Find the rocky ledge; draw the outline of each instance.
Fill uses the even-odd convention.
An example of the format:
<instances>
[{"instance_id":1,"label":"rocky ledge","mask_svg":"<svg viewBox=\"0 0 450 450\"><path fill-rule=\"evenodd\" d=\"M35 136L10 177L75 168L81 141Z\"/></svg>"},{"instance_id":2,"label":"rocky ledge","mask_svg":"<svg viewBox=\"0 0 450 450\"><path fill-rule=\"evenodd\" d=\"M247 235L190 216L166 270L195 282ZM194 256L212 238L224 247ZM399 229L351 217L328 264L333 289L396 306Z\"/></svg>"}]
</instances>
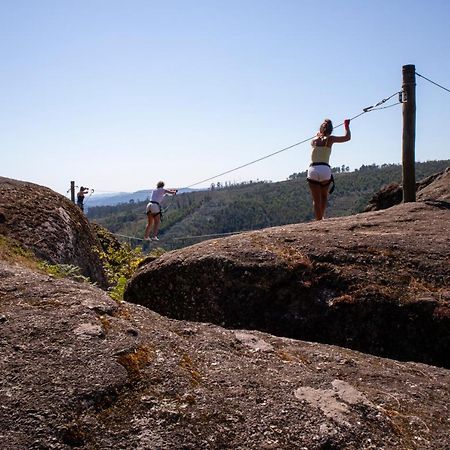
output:
<instances>
[{"instance_id":1,"label":"rocky ledge","mask_svg":"<svg viewBox=\"0 0 450 450\"><path fill-rule=\"evenodd\" d=\"M442 194L426 198L421 202L398 205L389 209L311 223L286 226L257 231L203 243L166 254L140 268L128 285L125 295L127 301L143 305L159 313L175 319L209 322L231 328L257 329L281 336L337 345L395 359L419 361L450 368L450 206L446 197L450 184L450 171L445 176L438 179L439 186L427 185L426 190L432 193L438 190Z\"/></svg>"}]
</instances>

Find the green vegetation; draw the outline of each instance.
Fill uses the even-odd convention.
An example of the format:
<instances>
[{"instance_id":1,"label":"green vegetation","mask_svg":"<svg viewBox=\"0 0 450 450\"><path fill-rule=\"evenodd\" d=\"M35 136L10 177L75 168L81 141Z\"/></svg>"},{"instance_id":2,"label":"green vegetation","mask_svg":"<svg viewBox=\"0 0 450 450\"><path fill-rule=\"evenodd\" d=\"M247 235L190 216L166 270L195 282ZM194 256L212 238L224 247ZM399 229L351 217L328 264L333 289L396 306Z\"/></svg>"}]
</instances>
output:
<instances>
[{"instance_id":1,"label":"green vegetation","mask_svg":"<svg viewBox=\"0 0 450 450\"><path fill-rule=\"evenodd\" d=\"M210 190L187 193L165 199L165 211L160 234L166 249L177 248L198 242L203 238L193 238L193 236L221 233L229 233L313 220L313 214L309 189L305 180L306 172L291 174L288 180L276 183L266 182L249 182L237 184L228 183L212 185ZM336 184L336 191L330 197L330 204L327 212L329 217L345 216L361 212L375 192L387 184L401 182L401 166L396 164L386 164L379 166L372 164L349 172L347 167L333 168ZM102 225L112 232L142 238L146 223L145 207L146 201L110 206L91 207L87 213L90 220ZM416 163L416 179L419 180L443 170L450 165L450 160ZM145 243L143 249L147 249L149 244ZM131 245L141 242L131 241Z\"/></svg>"},{"instance_id":2,"label":"green vegetation","mask_svg":"<svg viewBox=\"0 0 450 450\"><path fill-rule=\"evenodd\" d=\"M48 274L57 278L70 278L77 281L86 282L90 282L89 278L82 275L81 273L81 269L77 266L65 264L51 264L44 261L39 261L37 265L38 268Z\"/></svg>"},{"instance_id":3,"label":"green vegetation","mask_svg":"<svg viewBox=\"0 0 450 450\"><path fill-rule=\"evenodd\" d=\"M145 255L140 247L132 248L128 243L121 243L107 230L99 226L94 224L94 229L100 241L102 248L99 253L110 287L109 294L115 301L122 301L126 284L144 258L153 257L158 257L165 251L161 249L154 249L150 255ZM7 262L20 265L46 274L56 278L69 278L78 281L91 283L88 277L82 275L81 270L78 266L66 264L53 264L39 259L34 255L32 251L25 248L16 240L0 235L0 259Z\"/></svg>"},{"instance_id":4,"label":"green vegetation","mask_svg":"<svg viewBox=\"0 0 450 450\"><path fill-rule=\"evenodd\" d=\"M0 235L0 259L10 262L18 263L26 267L33 268L33 269L37 268L38 261L30 250L25 249L21 244L13 239Z\"/></svg>"},{"instance_id":5,"label":"green vegetation","mask_svg":"<svg viewBox=\"0 0 450 450\"><path fill-rule=\"evenodd\" d=\"M144 257L144 256L140 247L132 248L126 243L121 243L118 248L110 247L101 252L100 254L110 287L109 294L114 300L118 301L123 300L123 295L127 281L133 274Z\"/></svg>"},{"instance_id":6,"label":"green vegetation","mask_svg":"<svg viewBox=\"0 0 450 450\"><path fill-rule=\"evenodd\" d=\"M141 262L147 257L156 257L161 255L165 251L161 249L154 249L150 255L145 255L140 246L133 248L127 243L119 242L106 228L93 223L95 232L100 241L102 249L99 253L110 287L109 292L110 297L117 301L123 300L123 296L127 281L131 278Z\"/></svg>"}]
</instances>

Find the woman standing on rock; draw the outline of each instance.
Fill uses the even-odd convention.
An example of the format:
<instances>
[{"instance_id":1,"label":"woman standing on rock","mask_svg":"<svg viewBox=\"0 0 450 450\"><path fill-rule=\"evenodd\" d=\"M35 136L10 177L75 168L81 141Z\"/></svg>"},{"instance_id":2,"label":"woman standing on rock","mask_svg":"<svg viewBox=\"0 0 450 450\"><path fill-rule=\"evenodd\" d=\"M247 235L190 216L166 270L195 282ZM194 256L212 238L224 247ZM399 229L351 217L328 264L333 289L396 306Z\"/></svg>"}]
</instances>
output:
<instances>
[{"instance_id":1,"label":"woman standing on rock","mask_svg":"<svg viewBox=\"0 0 450 450\"><path fill-rule=\"evenodd\" d=\"M336 143L348 142L351 138L351 135L349 126L350 120L346 118L344 125L346 132L345 136L334 136L331 134L333 130L333 126L330 119L325 119L321 125L318 133L311 143L312 147L311 159L311 163L308 170L307 180L312 194L314 213L316 220L322 220L324 216L328 198L329 191L329 187L333 182L333 187L330 192L334 189L334 182L329 163L332 145Z\"/></svg>"},{"instance_id":2,"label":"woman standing on rock","mask_svg":"<svg viewBox=\"0 0 450 450\"><path fill-rule=\"evenodd\" d=\"M175 195L178 191L175 189L164 189L164 182L160 180L157 184L157 189L153 190L150 202L147 205L147 213L146 211L148 222L145 231L144 240L152 240L157 241L159 240L157 236L162 215L161 203L165 195ZM153 226L153 234L151 232ZM150 239L150 234L153 236Z\"/></svg>"}]
</instances>

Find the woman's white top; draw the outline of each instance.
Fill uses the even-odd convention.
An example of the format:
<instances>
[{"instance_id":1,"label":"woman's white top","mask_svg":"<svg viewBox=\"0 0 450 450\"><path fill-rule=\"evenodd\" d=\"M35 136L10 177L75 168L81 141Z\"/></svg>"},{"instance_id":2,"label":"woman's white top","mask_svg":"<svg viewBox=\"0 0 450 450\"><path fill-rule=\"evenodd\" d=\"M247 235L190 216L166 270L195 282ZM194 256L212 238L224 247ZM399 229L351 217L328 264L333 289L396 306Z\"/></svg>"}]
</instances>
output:
<instances>
[{"instance_id":1,"label":"woman's white top","mask_svg":"<svg viewBox=\"0 0 450 450\"><path fill-rule=\"evenodd\" d=\"M166 190L163 188L158 188L152 191L151 201L158 202L156 203L161 203L163 199L166 194Z\"/></svg>"}]
</instances>

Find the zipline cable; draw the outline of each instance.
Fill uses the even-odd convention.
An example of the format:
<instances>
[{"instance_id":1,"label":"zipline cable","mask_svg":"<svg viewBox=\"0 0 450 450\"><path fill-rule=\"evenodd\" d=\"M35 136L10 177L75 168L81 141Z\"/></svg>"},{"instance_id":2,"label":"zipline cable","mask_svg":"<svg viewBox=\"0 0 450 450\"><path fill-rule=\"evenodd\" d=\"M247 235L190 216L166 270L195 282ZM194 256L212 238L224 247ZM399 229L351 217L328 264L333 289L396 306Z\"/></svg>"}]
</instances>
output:
<instances>
[{"instance_id":1,"label":"zipline cable","mask_svg":"<svg viewBox=\"0 0 450 450\"><path fill-rule=\"evenodd\" d=\"M313 136L308 138L274 152L249 162L216 175L191 184L182 189L188 189L192 187L206 182L222 176L233 172L271 157L278 154L291 149L308 141L312 140L315 136ZM397 92L388 97L383 99L374 105L364 108L362 112L351 118L350 117L350 122L361 116L365 114L379 109L384 109L378 106L383 104L393 97L399 94L398 90ZM343 122L334 127L337 128L343 125ZM395 104L402 103L399 102Z\"/></svg>"},{"instance_id":2,"label":"zipline cable","mask_svg":"<svg viewBox=\"0 0 450 450\"><path fill-rule=\"evenodd\" d=\"M194 239L212 237L229 236L239 234L250 231L258 231L256 230L243 230L241 231L231 232L217 233L211 234L195 235L179 237L161 237L158 242L164 242L177 240ZM127 235L116 233L111 233L112 235L124 238L131 240L146 241L145 239ZM152 242L151 240L147 242Z\"/></svg>"},{"instance_id":3,"label":"zipline cable","mask_svg":"<svg viewBox=\"0 0 450 450\"><path fill-rule=\"evenodd\" d=\"M196 235L187 236L179 237L174 237L167 239L170 240L175 240L194 239L208 237L226 236L239 234L250 231L256 231L254 230L244 230L240 231L232 232L216 233L212 234Z\"/></svg>"},{"instance_id":4,"label":"zipline cable","mask_svg":"<svg viewBox=\"0 0 450 450\"><path fill-rule=\"evenodd\" d=\"M448 89L441 85L420 74L416 72L415 72L417 76L418 76L428 81L433 84L450 93L450 89Z\"/></svg>"},{"instance_id":5,"label":"zipline cable","mask_svg":"<svg viewBox=\"0 0 450 450\"><path fill-rule=\"evenodd\" d=\"M258 162L280 153L313 139L313 136L294 144L272 153L252 161L239 166L216 175L202 180L185 187L187 189L197 185L214 179L238 170Z\"/></svg>"}]
</instances>

